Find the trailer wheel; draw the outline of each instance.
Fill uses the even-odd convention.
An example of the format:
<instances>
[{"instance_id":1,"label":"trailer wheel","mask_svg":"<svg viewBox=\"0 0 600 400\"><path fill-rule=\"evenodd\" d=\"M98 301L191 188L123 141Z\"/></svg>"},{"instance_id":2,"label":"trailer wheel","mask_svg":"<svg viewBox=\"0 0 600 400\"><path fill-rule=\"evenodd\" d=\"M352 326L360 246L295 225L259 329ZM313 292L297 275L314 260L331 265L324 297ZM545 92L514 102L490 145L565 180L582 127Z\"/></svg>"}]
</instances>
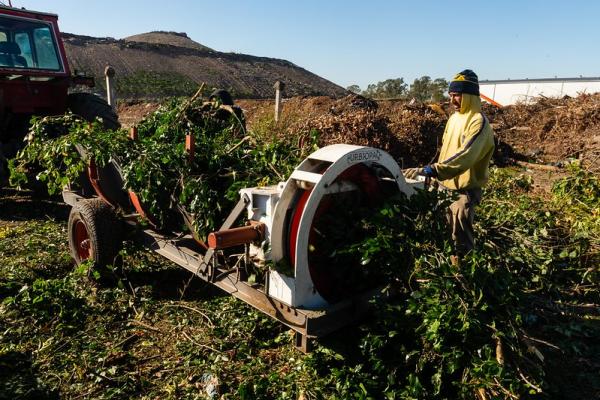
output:
<instances>
[{"instance_id":1,"label":"trailer wheel","mask_svg":"<svg viewBox=\"0 0 600 400\"><path fill-rule=\"evenodd\" d=\"M118 218L113 208L100 198L80 200L71 210L68 222L68 240L71 253L77 265L91 259L97 267L101 268L113 264L120 250L122 243L122 223Z\"/></svg>"}]
</instances>

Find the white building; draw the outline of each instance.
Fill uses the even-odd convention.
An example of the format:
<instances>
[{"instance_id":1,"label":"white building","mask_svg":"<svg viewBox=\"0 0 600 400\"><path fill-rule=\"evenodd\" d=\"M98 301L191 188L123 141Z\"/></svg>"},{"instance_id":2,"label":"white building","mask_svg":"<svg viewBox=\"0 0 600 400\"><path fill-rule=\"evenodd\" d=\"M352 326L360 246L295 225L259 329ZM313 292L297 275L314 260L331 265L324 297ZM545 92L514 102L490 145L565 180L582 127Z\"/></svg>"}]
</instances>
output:
<instances>
[{"instance_id":1,"label":"white building","mask_svg":"<svg viewBox=\"0 0 600 400\"><path fill-rule=\"evenodd\" d=\"M517 103L530 103L536 100L539 96L560 98L566 95L574 97L584 93L590 94L600 92L600 77L583 77L579 78L558 78L536 79L498 80L486 80L480 81L480 91L482 99L504 106Z\"/></svg>"}]
</instances>

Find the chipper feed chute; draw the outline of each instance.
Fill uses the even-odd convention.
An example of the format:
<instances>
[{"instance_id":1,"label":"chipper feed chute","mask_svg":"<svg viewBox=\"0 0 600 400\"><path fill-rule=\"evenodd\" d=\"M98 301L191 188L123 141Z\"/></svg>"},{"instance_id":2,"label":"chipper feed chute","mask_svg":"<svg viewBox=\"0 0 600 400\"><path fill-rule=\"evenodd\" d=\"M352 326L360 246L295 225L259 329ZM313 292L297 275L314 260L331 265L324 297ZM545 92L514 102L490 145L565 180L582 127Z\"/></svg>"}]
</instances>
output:
<instances>
[{"instance_id":1,"label":"chipper feed chute","mask_svg":"<svg viewBox=\"0 0 600 400\"><path fill-rule=\"evenodd\" d=\"M297 167L287 181L272 189L269 195L270 201L259 201L261 195L251 189L245 189L253 200L249 208L249 218L261 220L266 226L270 251L255 251L276 266L269 271L267 284L268 295L290 306L311 309L324 309L343 298L344 294L351 296L351 288L345 288L343 283L323 258L316 255L321 240L330 240L321 235L319 225L332 213L343 220L339 227L354 223L341 207L360 202L367 205L375 205L384 197L401 191L409 196L413 190L405 180L398 165L390 155L380 149L342 144L325 147L314 152ZM258 203L270 205L258 213L261 207ZM283 268L276 267L283 264ZM274 199L276 204L273 210Z\"/></svg>"}]
</instances>

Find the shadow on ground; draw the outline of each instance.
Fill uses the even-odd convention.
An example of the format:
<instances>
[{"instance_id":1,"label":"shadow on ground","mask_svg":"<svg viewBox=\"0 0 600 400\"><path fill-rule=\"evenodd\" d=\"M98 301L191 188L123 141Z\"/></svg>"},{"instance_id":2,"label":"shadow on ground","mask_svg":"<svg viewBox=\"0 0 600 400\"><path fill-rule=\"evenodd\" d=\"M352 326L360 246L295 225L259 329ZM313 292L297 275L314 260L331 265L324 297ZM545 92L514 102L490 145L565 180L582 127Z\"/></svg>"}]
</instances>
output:
<instances>
[{"instance_id":1,"label":"shadow on ground","mask_svg":"<svg viewBox=\"0 0 600 400\"><path fill-rule=\"evenodd\" d=\"M181 300L192 301L198 301L207 300L212 298L226 296L225 292L195 276L188 271L178 267L174 266L171 268L165 268L160 270L146 271L118 271L102 278L100 284L106 286L113 286L121 284L129 291L137 295L139 291L144 291L144 296L156 300L168 300L177 301Z\"/></svg>"},{"instance_id":2,"label":"shadow on ground","mask_svg":"<svg viewBox=\"0 0 600 400\"><path fill-rule=\"evenodd\" d=\"M50 196L46 193L40 191L26 190L20 190L4 187L0 187L0 220L9 221L25 221L50 219L67 220L69 213L69 206L63 203L61 196Z\"/></svg>"},{"instance_id":3,"label":"shadow on ground","mask_svg":"<svg viewBox=\"0 0 600 400\"><path fill-rule=\"evenodd\" d=\"M0 400L13 400L17 399L28 400L51 400L60 398L58 392L47 389L43 383L39 378L40 375L32 364L31 356L21 352L11 351L0 355Z\"/></svg>"}]
</instances>

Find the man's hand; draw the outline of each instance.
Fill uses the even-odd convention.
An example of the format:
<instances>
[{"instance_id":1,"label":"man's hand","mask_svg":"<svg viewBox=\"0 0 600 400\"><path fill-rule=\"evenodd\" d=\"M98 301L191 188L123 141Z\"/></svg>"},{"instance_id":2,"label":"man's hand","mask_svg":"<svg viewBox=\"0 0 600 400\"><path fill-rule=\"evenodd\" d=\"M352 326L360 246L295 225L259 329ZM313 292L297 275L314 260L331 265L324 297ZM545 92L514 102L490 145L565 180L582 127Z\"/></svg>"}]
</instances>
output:
<instances>
[{"instance_id":1,"label":"man's hand","mask_svg":"<svg viewBox=\"0 0 600 400\"><path fill-rule=\"evenodd\" d=\"M410 169L406 169L403 173L405 177L405 178L409 179L416 180L419 174L421 173L422 169L423 168L408 168Z\"/></svg>"},{"instance_id":2,"label":"man's hand","mask_svg":"<svg viewBox=\"0 0 600 400\"><path fill-rule=\"evenodd\" d=\"M420 168L410 168L405 170L403 174L404 174L405 178L409 179L416 180L419 175L425 176L428 177L437 177L437 172L432 166L428 165L427 166Z\"/></svg>"},{"instance_id":3,"label":"man's hand","mask_svg":"<svg viewBox=\"0 0 600 400\"><path fill-rule=\"evenodd\" d=\"M427 165L423 168L422 173L422 174L428 177L437 177L437 171L431 165Z\"/></svg>"}]
</instances>

